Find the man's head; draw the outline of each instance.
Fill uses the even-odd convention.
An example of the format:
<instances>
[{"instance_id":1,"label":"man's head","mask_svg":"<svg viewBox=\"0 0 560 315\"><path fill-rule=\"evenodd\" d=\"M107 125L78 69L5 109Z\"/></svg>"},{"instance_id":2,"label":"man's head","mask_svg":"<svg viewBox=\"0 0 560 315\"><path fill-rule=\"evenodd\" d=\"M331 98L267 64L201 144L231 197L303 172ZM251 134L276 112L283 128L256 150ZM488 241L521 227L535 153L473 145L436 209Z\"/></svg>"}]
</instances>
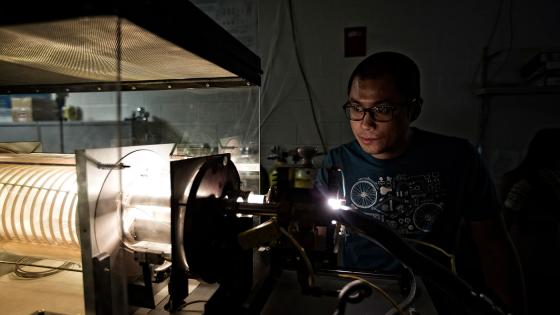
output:
<instances>
[{"instance_id":1,"label":"man's head","mask_svg":"<svg viewBox=\"0 0 560 315\"><path fill-rule=\"evenodd\" d=\"M409 139L409 124L419 116L422 101L420 94L420 76L418 67L411 59L404 55L394 52L379 52L371 55L362 61L353 72L348 83L348 102L344 105L354 135L364 151L379 159L388 159L396 157L403 153L407 148Z\"/></svg>"}]
</instances>

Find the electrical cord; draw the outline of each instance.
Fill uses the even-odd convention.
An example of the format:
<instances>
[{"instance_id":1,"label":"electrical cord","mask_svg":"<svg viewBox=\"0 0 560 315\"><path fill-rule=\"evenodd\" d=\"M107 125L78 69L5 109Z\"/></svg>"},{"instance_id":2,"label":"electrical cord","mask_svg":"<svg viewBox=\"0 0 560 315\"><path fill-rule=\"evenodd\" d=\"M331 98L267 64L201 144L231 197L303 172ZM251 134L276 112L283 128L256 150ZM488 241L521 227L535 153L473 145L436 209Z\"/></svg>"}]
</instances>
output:
<instances>
[{"instance_id":1,"label":"electrical cord","mask_svg":"<svg viewBox=\"0 0 560 315\"><path fill-rule=\"evenodd\" d=\"M492 29L484 47L485 54L481 57L479 61L476 69L474 73L473 74L471 82L471 86L475 87L475 83L476 77L480 70L485 58L487 57L487 50L493 39L495 35L502 11L504 0L500 0L500 2L496 15Z\"/></svg>"},{"instance_id":2,"label":"electrical cord","mask_svg":"<svg viewBox=\"0 0 560 315\"><path fill-rule=\"evenodd\" d=\"M292 36L298 68L301 74L303 79L310 104L313 120L315 126L323 148L323 152L327 152L327 147L320 129L316 115L316 110L314 104L310 85L307 76L304 71L297 42L296 35L293 10L292 0L288 0L289 12L290 21L291 25L291 32Z\"/></svg>"},{"instance_id":3,"label":"electrical cord","mask_svg":"<svg viewBox=\"0 0 560 315\"><path fill-rule=\"evenodd\" d=\"M399 311L400 307L401 310L405 308L411 303L414 298L416 294L416 279L411 269L401 261L402 260L397 259L403 267L410 274L411 278L411 288L409 294L399 305L399 309L394 307L387 312L386 315L394 314ZM387 247L383 245L378 241L370 236L359 231L358 231L364 238L375 244L382 249L392 256L396 257Z\"/></svg>"},{"instance_id":4,"label":"electrical cord","mask_svg":"<svg viewBox=\"0 0 560 315\"><path fill-rule=\"evenodd\" d=\"M492 79L496 77L496 75L500 73L503 68L507 63L510 57L513 45L513 13L512 15L513 7L513 0L509 0L509 8L508 12L509 18L509 42L503 62L498 66L494 72L488 79Z\"/></svg>"},{"instance_id":5,"label":"electrical cord","mask_svg":"<svg viewBox=\"0 0 560 315\"><path fill-rule=\"evenodd\" d=\"M373 219L357 211L351 210L345 210L343 211L338 211L338 220L344 224L350 226L360 234L366 237L374 238L381 243L389 245L394 256L411 267L414 271L431 279L459 299L465 306L469 306L473 310L491 312L494 314L505 314L501 308L489 298L483 294L477 292L465 281L437 262L412 247L395 232L383 223Z\"/></svg>"},{"instance_id":6,"label":"electrical cord","mask_svg":"<svg viewBox=\"0 0 560 315\"><path fill-rule=\"evenodd\" d=\"M60 265L51 267L42 265L40 266L35 266L32 264L40 260L36 258L27 257L23 257L17 261L16 266L14 271L14 275L19 279L36 279L45 277L53 275L58 273L75 265L75 263L69 262L64 262ZM29 267L42 268L47 270L41 271L30 271L23 268L27 266Z\"/></svg>"},{"instance_id":7,"label":"electrical cord","mask_svg":"<svg viewBox=\"0 0 560 315\"><path fill-rule=\"evenodd\" d=\"M279 231L291 241L294 246L298 251L301 257L304 261L306 267L308 271L308 284L310 288L314 288L315 286L315 276L312 265L305 251L305 250L293 236L282 227L279 227Z\"/></svg>"},{"instance_id":8,"label":"electrical cord","mask_svg":"<svg viewBox=\"0 0 560 315\"><path fill-rule=\"evenodd\" d=\"M346 284L339 292L338 296L337 307L333 314L334 315L345 315L346 307L348 303L356 304L361 302L367 297L371 295L372 291L372 287L368 285L368 284L361 280L355 280Z\"/></svg>"},{"instance_id":9,"label":"electrical cord","mask_svg":"<svg viewBox=\"0 0 560 315\"><path fill-rule=\"evenodd\" d=\"M443 249L433 244L423 241L414 239L404 238L406 241L422 245L428 247L432 248L441 253L450 259L450 263L451 271L455 274L457 274L456 267L456 262L455 255L449 253Z\"/></svg>"},{"instance_id":10,"label":"electrical cord","mask_svg":"<svg viewBox=\"0 0 560 315\"><path fill-rule=\"evenodd\" d=\"M416 279L411 269L401 261L402 260L397 259L403 267L408 272L411 277L411 288L409 293L407 297L402 302L398 304L398 307L394 307L388 311L385 315L391 315L397 312L402 312L402 309L406 308L410 304L414 298L416 294ZM375 239L366 234L362 233L358 231L364 238L375 244L382 249L392 256L396 257L388 248Z\"/></svg>"},{"instance_id":11,"label":"electrical cord","mask_svg":"<svg viewBox=\"0 0 560 315\"><path fill-rule=\"evenodd\" d=\"M338 274L338 276L344 278L348 278L362 281L380 293L393 307L394 308L398 310L398 311L401 315L405 315L401 308L390 295L381 288L375 284L358 276L352 275L342 274Z\"/></svg>"},{"instance_id":12,"label":"electrical cord","mask_svg":"<svg viewBox=\"0 0 560 315\"><path fill-rule=\"evenodd\" d=\"M410 290L408 295L405 300L402 301L398 306L399 306L401 310L406 309L412 302L416 295L417 285L416 278L414 274L410 268L403 264L403 265L405 269L408 273L411 279L410 284ZM385 315L392 315L396 314L399 310L398 308L393 307L393 308L388 311L387 311Z\"/></svg>"},{"instance_id":13,"label":"electrical cord","mask_svg":"<svg viewBox=\"0 0 560 315\"><path fill-rule=\"evenodd\" d=\"M183 307L183 308L190 305L200 303L206 303L209 301L207 300L194 300L192 301L186 302Z\"/></svg>"}]
</instances>

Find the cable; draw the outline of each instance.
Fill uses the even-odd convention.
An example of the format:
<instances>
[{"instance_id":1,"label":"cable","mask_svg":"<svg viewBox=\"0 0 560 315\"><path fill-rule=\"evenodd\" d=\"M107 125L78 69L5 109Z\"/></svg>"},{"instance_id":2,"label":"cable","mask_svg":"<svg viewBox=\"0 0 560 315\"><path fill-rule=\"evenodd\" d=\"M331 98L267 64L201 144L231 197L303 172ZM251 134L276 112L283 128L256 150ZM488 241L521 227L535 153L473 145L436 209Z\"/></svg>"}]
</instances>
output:
<instances>
[{"instance_id":1,"label":"cable","mask_svg":"<svg viewBox=\"0 0 560 315\"><path fill-rule=\"evenodd\" d=\"M354 280L347 283L338 291L338 298L336 310L333 313L333 315L344 315L346 311L346 307L348 303L356 304L361 302L372 294L372 287L368 285L368 284L361 280Z\"/></svg>"},{"instance_id":2,"label":"cable","mask_svg":"<svg viewBox=\"0 0 560 315\"><path fill-rule=\"evenodd\" d=\"M411 291L405 300L402 301L399 305L400 309L394 307L387 312L386 315L394 314L397 310L397 312L404 308L410 304L414 298L416 294L416 279L412 270L399 259L386 247L377 240L362 232L358 231L359 234L363 237L376 245L381 248L389 254L397 259L403 267L405 269L410 273L412 280L411 287Z\"/></svg>"},{"instance_id":3,"label":"cable","mask_svg":"<svg viewBox=\"0 0 560 315\"><path fill-rule=\"evenodd\" d=\"M18 153L18 152L7 147L4 147L0 146L0 153Z\"/></svg>"},{"instance_id":4,"label":"cable","mask_svg":"<svg viewBox=\"0 0 560 315\"><path fill-rule=\"evenodd\" d=\"M268 84L270 80L268 78L272 72L271 67L275 64L274 60L277 56L276 52L277 52L278 41L280 37L280 33L276 33L271 44L269 49L267 58L263 58L268 61L267 62L264 68L266 69L264 72L263 81L262 79L263 84L261 89L263 92L262 97L263 101L265 97L268 90ZM283 25L284 19L280 19L281 12L280 8L277 8L276 13L275 20L272 25L276 25L279 31L280 32L284 29ZM278 106L276 100L275 102L276 104L270 108L270 110L261 118L260 123L260 127L262 127L276 109ZM283 80L280 90L282 90L285 84L286 80ZM282 2L278 2L280 7L281 3Z\"/></svg>"},{"instance_id":5,"label":"cable","mask_svg":"<svg viewBox=\"0 0 560 315\"><path fill-rule=\"evenodd\" d=\"M492 28L491 34L490 34L486 43L487 48L491 43L496 33L497 27L500 19L503 6L504 2L504 0L500 0L500 2L497 13L495 19L494 24Z\"/></svg>"},{"instance_id":6,"label":"cable","mask_svg":"<svg viewBox=\"0 0 560 315\"><path fill-rule=\"evenodd\" d=\"M434 260L415 249L406 242L393 230L381 222L373 219L358 211L347 210L337 212L338 215L337 219L344 224L350 226L360 234L367 237L378 239L381 243L389 245L395 257L411 266L415 272L430 278L456 297L466 306L471 307L473 311L478 311L491 312L495 314L504 314L502 309L484 294L476 292L468 283Z\"/></svg>"},{"instance_id":7,"label":"cable","mask_svg":"<svg viewBox=\"0 0 560 315\"><path fill-rule=\"evenodd\" d=\"M506 54L503 61L489 78L489 79L493 79L503 68L507 63L510 57L513 45L513 13L512 15L513 7L513 0L509 0L509 32L509 42L508 47L506 51Z\"/></svg>"},{"instance_id":8,"label":"cable","mask_svg":"<svg viewBox=\"0 0 560 315\"><path fill-rule=\"evenodd\" d=\"M183 308L189 305L200 303L206 303L209 301L207 300L194 300L192 301L186 302L183 307Z\"/></svg>"},{"instance_id":9,"label":"cable","mask_svg":"<svg viewBox=\"0 0 560 315\"><path fill-rule=\"evenodd\" d=\"M293 14L293 9L292 0L288 0L289 10L289 14L291 26L291 31L295 52L297 63L305 85L310 104L313 120L314 123L323 148L323 152L327 152L327 147L324 140L317 120L314 103L313 101L310 84L309 85L308 79L304 71L297 42L296 35L294 19Z\"/></svg>"},{"instance_id":10,"label":"cable","mask_svg":"<svg viewBox=\"0 0 560 315\"><path fill-rule=\"evenodd\" d=\"M488 62L497 55L501 53L499 50L493 53L489 53L490 46L496 33L497 27L503 10L504 0L501 0L491 33L484 48L484 53L472 78L471 84L474 88L474 82L483 62L484 64L482 79L482 87L486 86L488 80L494 79L507 63L510 57L513 45L513 0L509 0L509 44L503 61L489 77L488 72ZM478 137L476 145L479 153L482 153L482 142L486 133L486 126L488 122L490 109L486 97L482 105L480 114L479 131Z\"/></svg>"},{"instance_id":11,"label":"cable","mask_svg":"<svg viewBox=\"0 0 560 315\"><path fill-rule=\"evenodd\" d=\"M397 259L406 270L410 273L412 281L411 282L411 289L406 299L399 304L388 311L385 315L391 315L396 313L394 312L400 312L402 315L402 309L407 307L411 303L414 298L416 294L416 279L411 269L400 260L397 257ZM358 231L359 234L366 239L375 244L382 249L392 256L396 257L391 251L377 240L362 232Z\"/></svg>"},{"instance_id":12,"label":"cable","mask_svg":"<svg viewBox=\"0 0 560 315\"><path fill-rule=\"evenodd\" d=\"M306 253L305 254L305 250L293 236L282 227L279 227L280 232L286 236L289 239L299 252L301 256L304 261L309 274L308 277L308 284L310 288L314 288L315 286L315 276L312 265Z\"/></svg>"},{"instance_id":13,"label":"cable","mask_svg":"<svg viewBox=\"0 0 560 315\"><path fill-rule=\"evenodd\" d=\"M14 271L14 275L18 278L25 279L34 279L41 278L53 275L65 270L70 270L70 267L74 266L75 264L71 262L64 262L59 266L52 266L38 265L32 264L40 259L27 257L23 257L15 263L16 267ZM22 266L25 266L48 269L44 271L32 271L24 270ZM77 271L75 270L71 269L73 271Z\"/></svg>"},{"instance_id":14,"label":"cable","mask_svg":"<svg viewBox=\"0 0 560 315\"><path fill-rule=\"evenodd\" d=\"M362 281L370 286L379 292L389 303L393 305L394 309L395 307L401 315L405 315L405 314L400 307L383 289L376 285L360 277L354 275L338 274L338 276L344 278L348 278Z\"/></svg>"},{"instance_id":15,"label":"cable","mask_svg":"<svg viewBox=\"0 0 560 315\"><path fill-rule=\"evenodd\" d=\"M402 301L399 305L400 309L406 309L410 304L413 300L416 295L417 285L416 278L414 274L410 268L403 264L404 267L409 274L411 278L411 282L410 291L408 295L405 300ZM393 308L388 311L387 311L385 315L391 315L395 314L400 310L398 309L393 307Z\"/></svg>"},{"instance_id":16,"label":"cable","mask_svg":"<svg viewBox=\"0 0 560 315\"><path fill-rule=\"evenodd\" d=\"M484 56L480 59L471 81L471 86L475 87L474 86L474 83L482 65L485 60L484 60L487 56L487 50L493 39L496 33L498 23L500 19L501 14L504 1L505 0L500 0L500 4L499 5L491 32L486 43L484 47L484 52L485 50Z\"/></svg>"},{"instance_id":17,"label":"cable","mask_svg":"<svg viewBox=\"0 0 560 315\"><path fill-rule=\"evenodd\" d=\"M456 260L454 255L449 253L443 249L433 244L419 240L414 239L404 238L404 240L414 243L415 243L432 248L441 253L450 259L450 261L451 271L455 274L457 274L456 267Z\"/></svg>"}]
</instances>

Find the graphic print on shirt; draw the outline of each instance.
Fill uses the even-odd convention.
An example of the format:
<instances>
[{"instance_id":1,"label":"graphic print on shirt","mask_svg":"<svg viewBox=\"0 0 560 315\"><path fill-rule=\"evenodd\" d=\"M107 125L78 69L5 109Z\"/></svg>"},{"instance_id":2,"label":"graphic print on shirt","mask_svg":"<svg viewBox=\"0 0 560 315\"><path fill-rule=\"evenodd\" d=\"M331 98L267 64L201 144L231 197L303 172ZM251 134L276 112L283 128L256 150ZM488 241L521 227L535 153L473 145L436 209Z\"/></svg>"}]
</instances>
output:
<instances>
[{"instance_id":1,"label":"graphic print on shirt","mask_svg":"<svg viewBox=\"0 0 560 315\"><path fill-rule=\"evenodd\" d=\"M352 186L350 192L350 199L353 205L366 214L385 223L403 235L409 235L423 233L431 231L433 225L444 209L443 201L445 193L441 185L439 172L433 172L428 174L410 176L406 175L398 175L394 177L379 177L376 181L368 177L358 179Z\"/></svg>"}]
</instances>

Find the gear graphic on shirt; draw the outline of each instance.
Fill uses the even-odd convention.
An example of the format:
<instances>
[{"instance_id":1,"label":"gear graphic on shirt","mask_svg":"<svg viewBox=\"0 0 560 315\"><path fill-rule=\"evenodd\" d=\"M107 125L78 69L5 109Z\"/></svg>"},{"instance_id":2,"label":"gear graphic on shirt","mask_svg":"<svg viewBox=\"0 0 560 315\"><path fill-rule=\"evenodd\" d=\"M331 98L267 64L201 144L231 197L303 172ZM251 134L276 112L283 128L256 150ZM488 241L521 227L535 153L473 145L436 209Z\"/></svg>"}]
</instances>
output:
<instances>
[{"instance_id":1,"label":"gear graphic on shirt","mask_svg":"<svg viewBox=\"0 0 560 315\"><path fill-rule=\"evenodd\" d=\"M378 196L378 192L376 187L372 181L368 178L363 178L355 182L352 187L350 196L353 203L355 205L359 208L366 209L371 208L377 202Z\"/></svg>"},{"instance_id":2,"label":"gear graphic on shirt","mask_svg":"<svg viewBox=\"0 0 560 315\"><path fill-rule=\"evenodd\" d=\"M415 227L420 230L424 232L430 232L434 223L437 219L439 215L444 211L441 205L434 203L424 203L417 208L414 212L413 217L413 222Z\"/></svg>"}]
</instances>

